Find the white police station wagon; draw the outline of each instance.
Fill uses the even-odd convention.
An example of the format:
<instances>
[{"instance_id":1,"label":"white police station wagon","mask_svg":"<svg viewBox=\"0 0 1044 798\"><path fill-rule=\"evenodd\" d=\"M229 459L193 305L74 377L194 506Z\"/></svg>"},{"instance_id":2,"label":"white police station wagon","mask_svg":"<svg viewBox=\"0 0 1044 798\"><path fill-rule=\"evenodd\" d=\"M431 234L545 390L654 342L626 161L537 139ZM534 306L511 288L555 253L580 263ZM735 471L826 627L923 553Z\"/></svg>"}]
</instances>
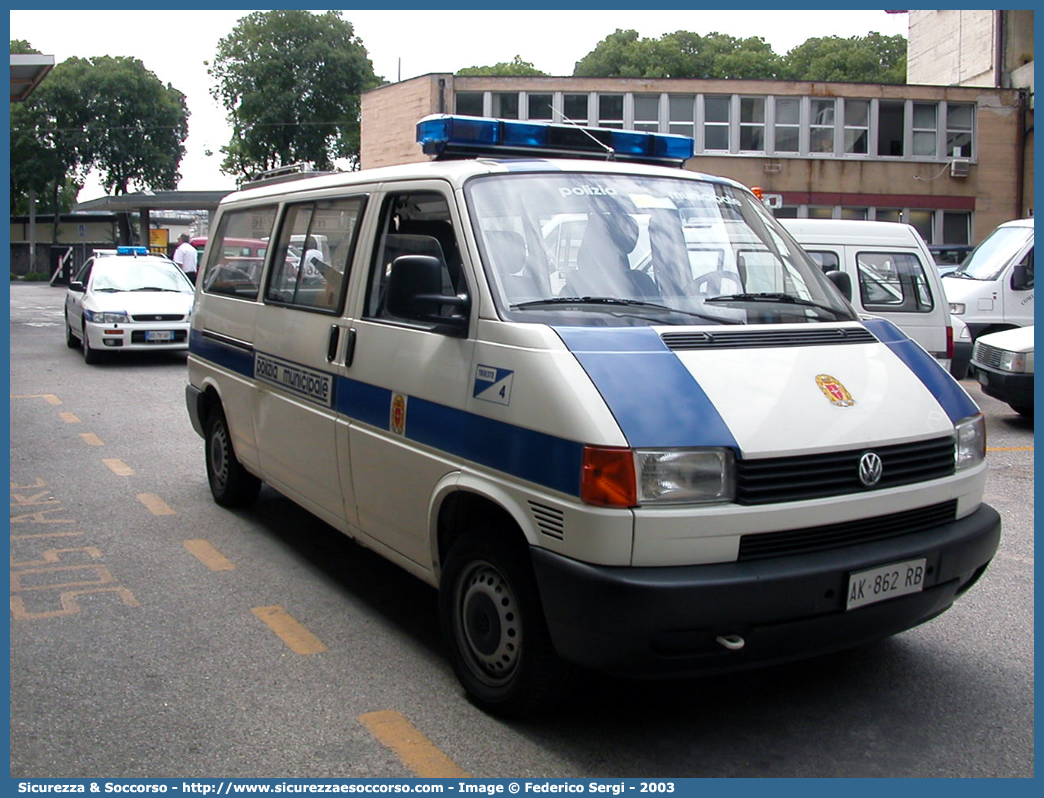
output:
<instances>
[{"instance_id":1,"label":"white police station wagon","mask_svg":"<svg viewBox=\"0 0 1044 798\"><path fill-rule=\"evenodd\" d=\"M210 488L223 506L248 504L263 481L439 590L443 626L455 670L471 700L489 711L511 716L547 708L563 697L580 668L643 676L703 674L789 660L854 646L906 630L943 612L984 573L1000 542L999 514L982 502L986 467L984 418L968 395L927 353L886 321L858 315L749 190L732 181L675 168L692 155L692 140L673 136L440 115L420 121L417 140L436 161L250 187L223 200L214 237L272 241L261 264L243 264L211 245L198 284L190 338L188 407L194 428L204 437Z\"/></svg>"}]
</instances>

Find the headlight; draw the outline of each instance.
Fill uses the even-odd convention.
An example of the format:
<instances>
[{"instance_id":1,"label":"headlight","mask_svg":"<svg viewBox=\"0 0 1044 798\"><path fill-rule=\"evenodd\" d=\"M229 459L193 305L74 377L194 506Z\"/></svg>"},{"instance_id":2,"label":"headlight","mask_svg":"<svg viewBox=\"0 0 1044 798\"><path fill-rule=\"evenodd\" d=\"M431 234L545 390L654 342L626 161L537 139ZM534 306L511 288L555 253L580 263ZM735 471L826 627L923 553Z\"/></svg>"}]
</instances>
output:
<instances>
[{"instance_id":1,"label":"headlight","mask_svg":"<svg viewBox=\"0 0 1044 798\"><path fill-rule=\"evenodd\" d=\"M985 457L986 443L986 433L984 415L979 415L966 418L955 424L956 439L955 452L955 468L959 470L973 466L983 461Z\"/></svg>"},{"instance_id":2,"label":"headlight","mask_svg":"<svg viewBox=\"0 0 1044 798\"><path fill-rule=\"evenodd\" d=\"M636 450L635 455L638 494L637 499L639 504L684 503L704 503L733 501L735 494L735 475L734 452L730 449L703 449L683 450Z\"/></svg>"},{"instance_id":3,"label":"headlight","mask_svg":"<svg viewBox=\"0 0 1044 798\"><path fill-rule=\"evenodd\" d=\"M999 362L997 366L999 370L1011 372L1020 373L1025 371L1025 354L1020 352L1001 351Z\"/></svg>"},{"instance_id":4,"label":"headlight","mask_svg":"<svg viewBox=\"0 0 1044 798\"><path fill-rule=\"evenodd\" d=\"M949 307L951 314L959 315L963 315L965 313L966 307L965 303L950 303Z\"/></svg>"},{"instance_id":5,"label":"headlight","mask_svg":"<svg viewBox=\"0 0 1044 798\"><path fill-rule=\"evenodd\" d=\"M129 323L129 315L124 311L91 311L84 309L84 315L87 321L102 324L124 324Z\"/></svg>"}]
</instances>

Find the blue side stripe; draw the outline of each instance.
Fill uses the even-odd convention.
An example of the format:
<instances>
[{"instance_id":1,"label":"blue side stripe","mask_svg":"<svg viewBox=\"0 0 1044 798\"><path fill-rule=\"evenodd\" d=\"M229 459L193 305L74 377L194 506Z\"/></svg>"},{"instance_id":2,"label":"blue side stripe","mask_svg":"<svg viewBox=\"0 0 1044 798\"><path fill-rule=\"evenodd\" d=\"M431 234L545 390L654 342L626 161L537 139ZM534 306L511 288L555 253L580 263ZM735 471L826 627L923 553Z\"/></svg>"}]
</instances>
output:
<instances>
[{"instance_id":1,"label":"blue side stripe","mask_svg":"<svg viewBox=\"0 0 1044 798\"><path fill-rule=\"evenodd\" d=\"M199 331L191 328L189 342L189 350L191 354L210 361L229 370L253 378L254 360L253 352L226 344L205 336Z\"/></svg>"},{"instance_id":2,"label":"blue side stripe","mask_svg":"<svg viewBox=\"0 0 1044 798\"><path fill-rule=\"evenodd\" d=\"M901 332L895 325L885 319L868 319L863 322L865 327L909 367L936 399L942 407L951 421L955 422L979 413L979 408L963 389L940 365L935 359Z\"/></svg>"},{"instance_id":3,"label":"blue side stripe","mask_svg":"<svg viewBox=\"0 0 1044 798\"><path fill-rule=\"evenodd\" d=\"M583 444L527 429L410 396L407 408L406 437L455 457L491 468L572 496L579 496ZM388 389L345 377L330 374L335 378L335 406L338 412L353 421L366 424L385 431L389 430L392 392ZM254 375L254 357L252 353L204 337L193 331L189 349L195 354L251 379Z\"/></svg>"},{"instance_id":4,"label":"blue side stripe","mask_svg":"<svg viewBox=\"0 0 1044 798\"><path fill-rule=\"evenodd\" d=\"M632 448L719 446L740 450L736 440L708 396L674 352L668 349L657 332L647 327L595 328L585 327L555 327L556 331L586 371L606 402Z\"/></svg>"}]
</instances>

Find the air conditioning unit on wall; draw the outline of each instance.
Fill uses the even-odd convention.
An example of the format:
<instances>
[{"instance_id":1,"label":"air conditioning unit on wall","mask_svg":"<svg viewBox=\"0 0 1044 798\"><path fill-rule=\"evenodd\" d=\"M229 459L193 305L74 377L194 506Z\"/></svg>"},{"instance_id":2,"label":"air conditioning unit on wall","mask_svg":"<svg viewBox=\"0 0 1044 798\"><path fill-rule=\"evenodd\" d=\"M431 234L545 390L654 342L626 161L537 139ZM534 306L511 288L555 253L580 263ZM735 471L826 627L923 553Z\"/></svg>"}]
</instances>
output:
<instances>
[{"instance_id":1,"label":"air conditioning unit on wall","mask_svg":"<svg viewBox=\"0 0 1044 798\"><path fill-rule=\"evenodd\" d=\"M971 162L966 159L953 159L950 164L950 176L953 178L964 178L969 175Z\"/></svg>"}]
</instances>

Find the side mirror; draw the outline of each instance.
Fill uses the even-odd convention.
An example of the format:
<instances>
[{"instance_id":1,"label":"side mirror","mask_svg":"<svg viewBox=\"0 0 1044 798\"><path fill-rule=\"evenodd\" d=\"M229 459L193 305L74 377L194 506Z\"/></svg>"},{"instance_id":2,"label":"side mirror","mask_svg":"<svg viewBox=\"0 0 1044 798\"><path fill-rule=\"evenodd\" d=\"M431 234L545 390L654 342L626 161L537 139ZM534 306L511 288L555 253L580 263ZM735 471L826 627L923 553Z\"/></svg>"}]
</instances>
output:
<instances>
[{"instance_id":1,"label":"side mirror","mask_svg":"<svg viewBox=\"0 0 1044 798\"><path fill-rule=\"evenodd\" d=\"M85 291L85 287L83 283L78 281L70 281L69 286L69 290L76 292L82 293Z\"/></svg>"},{"instance_id":2,"label":"side mirror","mask_svg":"<svg viewBox=\"0 0 1044 798\"><path fill-rule=\"evenodd\" d=\"M825 273L828 278L840 291L850 303L852 299L852 284L851 277L848 273L841 270L833 270Z\"/></svg>"},{"instance_id":3,"label":"side mirror","mask_svg":"<svg viewBox=\"0 0 1044 798\"><path fill-rule=\"evenodd\" d=\"M1013 290L1027 290L1033 287L1033 268L1024 262L1015 265L1013 269L1011 280L1011 286Z\"/></svg>"},{"instance_id":4,"label":"side mirror","mask_svg":"<svg viewBox=\"0 0 1044 798\"><path fill-rule=\"evenodd\" d=\"M470 299L466 296L442 294L443 263L437 258L424 255L403 255L393 261L388 279L385 309L394 316L407 320L434 324L436 331L463 337L467 332ZM451 308L457 311L449 315L444 315L444 308Z\"/></svg>"}]
</instances>

